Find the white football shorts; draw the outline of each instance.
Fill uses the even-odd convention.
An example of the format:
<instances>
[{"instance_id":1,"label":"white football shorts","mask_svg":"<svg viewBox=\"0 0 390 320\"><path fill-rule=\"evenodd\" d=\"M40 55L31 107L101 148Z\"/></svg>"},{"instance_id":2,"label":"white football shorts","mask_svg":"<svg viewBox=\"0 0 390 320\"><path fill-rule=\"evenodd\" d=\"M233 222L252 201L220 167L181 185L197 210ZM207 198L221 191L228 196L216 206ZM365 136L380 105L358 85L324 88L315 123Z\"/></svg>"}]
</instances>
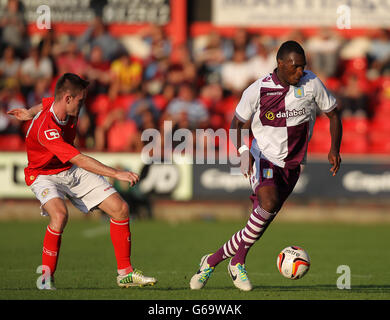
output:
<instances>
[{"instance_id":1,"label":"white football shorts","mask_svg":"<svg viewBox=\"0 0 390 320\"><path fill-rule=\"evenodd\" d=\"M49 175L39 175L30 187L41 204L41 215L45 216L49 215L43 207L45 203L54 198L60 198L64 200L66 196L71 201L74 206L84 213L87 213L97 206L109 196L117 191L113 187L103 176L95 174L73 165L70 169L61 172L57 174Z\"/></svg>"}]
</instances>

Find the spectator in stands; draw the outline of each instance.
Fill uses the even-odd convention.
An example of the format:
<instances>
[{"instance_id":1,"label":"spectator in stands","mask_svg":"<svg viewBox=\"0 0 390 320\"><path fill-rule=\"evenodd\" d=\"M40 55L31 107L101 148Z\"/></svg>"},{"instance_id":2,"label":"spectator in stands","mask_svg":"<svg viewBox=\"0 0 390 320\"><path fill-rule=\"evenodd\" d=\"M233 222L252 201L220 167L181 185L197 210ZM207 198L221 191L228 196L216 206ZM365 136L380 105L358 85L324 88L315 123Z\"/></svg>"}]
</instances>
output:
<instances>
[{"instance_id":1,"label":"spectator in stands","mask_svg":"<svg viewBox=\"0 0 390 320\"><path fill-rule=\"evenodd\" d=\"M133 120L136 124L139 131L142 131L148 128L156 128L160 117L160 109L156 106L154 101L151 96L146 93L146 89L144 89L139 91L135 100L129 107L127 114L127 119Z\"/></svg>"},{"instance_id":2,"label":"spectator in stands","mask_svg":"<svg viewBox=\"0 0 390 320\"><path fill-rule=\"evenodd\" d=\"M123 46L118 39L117 39L110 34L106 26L103 22L101 17L96 16L93 20L89 28L79 37L77 41L79 49L84 53L84 55L88 56L93 47L98 46L102 47L104 59L111 61L117 58L125 50Z\"/></svg>"},{"instance_id":3,"label":"spectator in stands","mask_svg":"<svg viewBox=\"0 0 390 320\"><path fill-rule=\"evenodd\" d=\"M93 149L95 144L94 137L94 129L92 116L91 114L87 112L86 108L81 108L80 113L78 118L77 133L75 141L75 145L79 148L86 149Z\"/></svg>"},{"instance_id":4,"label":"spectator in stands","mask_svg":"<svg viewBox=\"0 0 390 320\"><path fill-rule=\"evenodd\" d=\"M161 113L159 109L156 105L152 97L148 94L146 88L146 82L139 91L135 93L134 101L128 105L127 108L117 108L113 110L109 113L105 122L103 126L108 130L112 125L115 121L124 120L134 121L137 127L138 131L142 131L148 128L156 128Z\"/></svg>"},{"instance_id":5,"label":"spectator in stands","mask_svg":"<svg viewBox=\"0 0 390 320\"><path fill-rule=\"evenodd\" d=\"M7 116L7 112L13 109L18 108L24 108L24 103L23 98L21 94L18 89L18 84L16 80L12 78L10 78L5 82L4 86L0 92L0 134L14 134L21 135L21 122L15 118L8 115Z\"/></svg>"},{"instance_id":6,"label":"spectator in stands","mask_svg":"<svg viewBox=\"0 0 390 320\"><path fill-rule=\"evenodd\" d=\"M144 78L148 83L149 89L148 89L151 94L156 94L161 92L165 82L168 70L171 64L170 60L172 51L171 44L162 27L154 25L150 25L140 31L139 35L146 46L148 51L147 56L144 60L145 63Z\"/></svg>"},{"instance_id":7,"label":"spectator in stands","mask_svg":"<svg viewBox=\"0 0 390 320\"><path fill-rule=\"evenodd\" d=\"M210 115L210 127L215 130L222 128L226 129L227 125L225 121L225 106L222 86L218 82L212 83L203 86L200 90L200 95L199 99L206 107Z\"/></svg>"},{"instance_id":8,"label":"spectator in stands","mask_svg":"<svg viewBox=\"0 0 390 320\"><path fill-rule=\"evenodd\" d=\"M183 74L184 81L189 82L196 83L197 79L197 68L193 60L190 52L187 46L183 44L184 45L177 46L175 55L172 59L171 63L174 64L180 65L182 66Z\"/></svg>"},{"instance_id":9,"label":"spectator in stands","mask_svg":"<svg viewBox=\"0 0 390 320\"><path fill-rule=\"evenodd\" d=\"M17 79L19 76L19 74L21 62L19 58L15 56L15 51L13 47L11 46L7 46L4 51L2 59L0 61L0 78L4 79L5 80L9 78Z\"/></svg>"},{"instance_id":10,"label":"spectator in stands","mask_svg":"<svg viewBox=\"0 0 390 320\"><path fill-rule=\"evenodd\" d=\"M324 82L326 78L335 76L339 61L339 51L341 47L342 43L339 35L333 32L328 28L321 28L316 36L310 37L307 41L306 45L309 61L310 59L311 68Z\"/></svg>"},{"instance_id":11,"label":"spectator in stands","mask_svg":"<svg viewBox=\"0 0 390 320\"><path fill-rule=\"evenodd\" d=\"M221 75L222 86L227 90L231 92L242 92L248 85L253 78L253 71L246 57L244 49L237 48L234 53L232 61L228 61L222 64Z\"/></svg>"},{"instance_id":12,"label":"spectator in stands","mask_svg":"<svg viewBox=\"0 0 390 320\"><path fill-rule=\"evenodd\" d=\"M364 79L359 79L358 75L352 73L345 77L346 83L340 88L339 95L339 100L341 104L342 117L357 116L368 117L369 102L369 98L368 93L369 89L367 81Z\"/></svg>"},{"instance_id":13,"label":"spectator in stands","mask_svg":"<svg viewBox=\"0 0 390 320\"><path fill-rule=\"evenodd\" d=\"M368 56L370 61L372 61L371 65L371 69L375 70L378 76L386 72L390 72L390 30L386 29L381 29L377 31L376 36L372 39L370 48L368 52Z\"/></svg>"},{"instance_id":14,"label":"spectator in stands","mask_svg":"<svg viewBox=\"0 0 390 320\"><path fill-rule=\"evenodd\" d=\"M141 30L140 34L143 40L149 48L149 56L156 60L167 58L171 55L172 47L171 49L171 44L164 31L162 27L151 23L148 27Z\"/></svg>"},{"instance_id":15,"label":"spectator in stands","mask_svg":"<svg viewBox=\"0 0 390 320\"><path fill-rule=\"evenodd\" d=\"M23 56L27 51L29 44L28 37L26 37L26 25L23 14L20 9L20 5L18 0L8 0L7 5L5 11L0 14L0 28L2 31L2 46L12 46L17 51L17 55Z\"/></svg>"},{"instance_id":16,"label":"spectator in stands","mask_svg":"<svg viewBox=\"0 0 390 320\"><path fill-rule=\"evenodd\" d=\"M237 28L235 31L231 40L226 43L228 44L224 46L224 55L227 60L232 60L236 49L240 49L244 51L245 53L246 58L249 59L255 55L256 53L256 48L255 44L251 41L251 37L247 30L243 28Z\"/></svg>"},{"instance_id":17,"label":"spectator in stands","mask_svg":"<svg viewBox=\"0 0 390 320\"><path fill-rule=\"evenodd\" d=\"M154 103L161 113L165 110L170 101L172 101L176 95L176 86L167 82L166 82L161 90L162 91L158 94L154 94L153 97ZM151 91L149 88L149 83L146 83L146 90L150 95Z\"/></svg>"},{"instance_id":18,"label":"spectator in stands","mask_svg":"<svg viewBox=\"0 0 390 320\"><path fill-rule=\"evenodd\" d=\"M184 68L181 64L177 64L175 63L169 65L166 75L166 82L174 86L175 86L177 90L184 81L185 81L185 77Z\"/></svg>"},{"instance_id":19,"label":"spectator in stands","mask_svg":"<svg viewBox=\"0 0 390 320\"><path fill-rule=\"evenodd\" d=\"M366 58L366 54L367 56L369 49L370 51L371 42L370 38L366 36L356 36L345 41L339 52L339 59L345 61L358 58Z\"/></svg>"},{"instance_id":20,"label":"spectator in stands","mask_svg":"<svg viewBox=\"0 0 390 320\"><path fill-rule=\"evenodd\" d=\"M91 51L87 63L86 67L85 72L86 77L90 83L88 91L90 95L107 94L112 80L112 76L110 70L110 62L104 59L103 51L100 46L94 46Z\"/></svg>"},{"instance_id":21,"label":"spectator in stands","mask_svg":"<svg viewBox=\"0 0 390 320\"><path fill-rule=\"evenodd\" d=\"M67 35L63 35L61 36L55 33L55 29L53 27L47 30L43 33L42 37L37 46L41 53L42 58L48 58L51 62L53 73L53 77L58 76L58 70L56 62L58 55L62 53L63 49L63 44L61 43L61 39L67 38ZM52 86L55 87L55 81Z\"/></svg>"},{"instance_id":22,"label":"spectator in stands","mask_svg":"<svg viewBox=\"0 0 390 320\"><path fill-rule=\"evenodd\" d=\"M171 120L173 123L172 128L187 128L193 130L197 128L206 128L209 124L209 114L206 108L197 98L195 90L193 84L189 83L182 83L179 89L178 97L172 100L168 105L165 113L164 120Z\"/></svg>"},{"instance_id":23,"label":"spectator in stands","mask_svg":"<svg viewBox=\"0 0 390 320\"><path fill-rule=\"evenodd\" d=\"M44 77L36 79L34 86L34 90L30 91L28 94L26 101L28 106L34 106L41 103L43 98L52 96L52 95L49 89L50 83L47 78Z\"/></svg>"},{"instance_id":24,"label":"spectator in stands","mask_svg":"<svg viewBox=\"0 0 390 320\"><path fill-rule=\"evenodd\" d=\"M200 77L200 81L202 84L220 81L221 77L221 70L222 64L225 60L224 49L224 45L222 37L215 31L213 31L208 34L205 46L195 51L195 62L198 67L198 77Z\"/></svg>"},{"instance_id":25,"label":"spectator in stands","mask_svg":"<svg viewBox=\"0 0 390 320\"><path fill-rule=\"evenodd\" d=\"M269 49L263 42L262 37L256 37L256 53L249 61L249 67L252 72L252 80L255 80L266 75L268 73L272 73L276 66L276 56L275 52Z\"/></svg>"},{"instance_id":26,"label":"spectator in stands","mask_svg":"<svg viewBox=\"0 0 390 320\"><path fill-rule=\"evenodd\" d=\"M78 75L81 77L85 77L87 67L87 63L82 54L78 51L77 43L73 40L69 41L64 47L62 52L56 59L56 63L58 70L58 74L63 75L61 74L68 73L73 73Z\"/></svg>"},{"instance_id":27,"label":"spectator in stands","mask_svg":"<svg viewBox=\"0 0 390 320\"><path fill-rule=\"evenodd\" d=\"M307 40L307 38L303 32L299 29L294 29L290 31L290 32L283 36L278 39L280 43L289 40L295 41L302 45L305 45Z\"/></svg>"},{"instance_id":28,"label":"spectator in stands","mask_svg":"<svg viewBox=\"0 0 390 320\"><path fill-rule=\"evenodd\" d=\"M53 71L51 61L46 57L42 57L39 49L36 45L35 47L31 48L29 57L22 61L20 72L20 79L22 92L24 96L27 96L30 91L33 90L36 80L40 78L44 78L50 81L53 75Z\"/></svg>"},{"instance_id":29,"label":"spectator in stands","mask_svg":"<svg viewBox=\"0 0 390 320\"><path fill-rule=\"evenodd\" d=\"M142 71L143 73L142 64L138 61L132 58L128 53L124 52L120 56L119 58L112 62L110 69L112 76L112 81L109 94L111 99L114 100L118 95L123 94L128 94L136 92L139 88L142 80Z\"/></svg>"}]
</instances>

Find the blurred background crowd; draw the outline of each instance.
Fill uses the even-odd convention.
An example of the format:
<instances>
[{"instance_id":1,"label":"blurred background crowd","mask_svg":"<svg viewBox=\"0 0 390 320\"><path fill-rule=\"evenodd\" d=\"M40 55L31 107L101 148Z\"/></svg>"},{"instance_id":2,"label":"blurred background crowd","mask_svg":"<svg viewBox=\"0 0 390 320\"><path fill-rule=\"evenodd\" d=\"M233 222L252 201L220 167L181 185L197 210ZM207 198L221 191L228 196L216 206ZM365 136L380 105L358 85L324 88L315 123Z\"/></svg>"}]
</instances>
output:
<instances>
[{"instance_id":1,"label":"blurred background crowd","mask_svg":"<svg viewBox=\"0 0 390 320\"><path fill-rule=\"evenodd\" d=\"M346 38L333 29L319 28L317 34L309 36L297 29L279 38L237 27L232 37L222 36L217 30L192 38L173 52L172 44L163 27L151 24L136 33L121 37L113 36L100 17L96 17L84 32L76 36L57 32L55 26L44 33L30 35L16 0L11 0L0 16L0 150L23 150L26 125L5 114L11 109L21 107L31 107L40 103L43 97L53 96L54 86L59 76L66 72L76 73L90 81L88 100L80 115L76 145L80 148L95 151L114 151L141 152L143 145L141 139L142 131L149 128L161 129L164 120L172 120L174 128L186 128L193 130L200 128L229 128L233 113L243 91L251 82L273 71L276 66L276 50L283 41L293 39L302 44L307 54L307 68L317 74L329 90L336 96L343 119L344 133L342 152L356 154L379 154L390 153L390 48L390 29L373 29L364 36ZM315 153L326 153L329 149L330 140L327 120L319 114L309 151Z\"/></svg>"}]
</instances>

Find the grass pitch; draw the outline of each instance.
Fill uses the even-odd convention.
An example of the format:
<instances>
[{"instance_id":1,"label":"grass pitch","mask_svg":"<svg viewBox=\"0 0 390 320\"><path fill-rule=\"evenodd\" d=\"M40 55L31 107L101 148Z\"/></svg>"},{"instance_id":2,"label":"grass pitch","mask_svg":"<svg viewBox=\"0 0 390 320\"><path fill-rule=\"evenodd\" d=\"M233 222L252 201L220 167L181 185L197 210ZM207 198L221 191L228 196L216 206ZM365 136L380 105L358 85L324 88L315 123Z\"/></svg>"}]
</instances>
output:
<instances>
[{"instance_id":1,"label":"grass pitch","mask_svg":"<svg viewBox=\"0 0 390 320\"><path fill-rule=\"evenodd\" d=\"M39 291L36 286L38 275L36 271L41 262L42 241L48 220L44 218L38 222L0 222L0 299L47 300L65 299L80 300L120 299L133 300L252 300L321 299L344 300L367 299L390 299L390 253L388 249L390 236L390 225L309 224L273 222L262 238L250 251L247 260L247 268L254 290L250 292L241 292L234 287L227 273L227 260L218 265L206 287L199 291L189 290L189 280L196 271L201 257L217 249L235 232L244 226L245 222L227 222L205 221L175 224L158 221L135 221L131 223L132 239L132 261L134 266L157 278L158 282L154 287L120 289L116 284L116 264L107 221L85 220L70 220L63 236L59 262L56 274L56 291ZM279 252L288 245L300 245L308 251L311 259L311 268L305 277L299 280L290 280L282 277L276 269L276 259ZM351 290L341 290L337 288L337 280L341 275L336 272L339 265L348 265L351 271Z\"/></svg>"}]
</instances>

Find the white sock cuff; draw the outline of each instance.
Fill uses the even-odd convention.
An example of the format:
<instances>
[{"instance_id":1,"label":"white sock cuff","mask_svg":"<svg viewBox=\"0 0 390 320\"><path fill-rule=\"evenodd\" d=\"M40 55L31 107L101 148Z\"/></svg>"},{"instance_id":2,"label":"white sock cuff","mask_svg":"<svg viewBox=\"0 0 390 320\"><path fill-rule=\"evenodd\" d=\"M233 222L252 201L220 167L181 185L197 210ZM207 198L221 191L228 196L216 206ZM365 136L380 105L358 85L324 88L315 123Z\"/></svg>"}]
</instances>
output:
<instances>
[{"instance_id":1,"label":"white sock cuff","mask_svg":"<svg viewBox=\"0 0 390 320\"><path fill-rule=\"evenodd\" d=\"M271 218L273 218L277 213L278 212L270 213L265 210L260 206L258 206L254 211L262 217L263 219L268 220Z\"/></svg>"}]
</instances>

